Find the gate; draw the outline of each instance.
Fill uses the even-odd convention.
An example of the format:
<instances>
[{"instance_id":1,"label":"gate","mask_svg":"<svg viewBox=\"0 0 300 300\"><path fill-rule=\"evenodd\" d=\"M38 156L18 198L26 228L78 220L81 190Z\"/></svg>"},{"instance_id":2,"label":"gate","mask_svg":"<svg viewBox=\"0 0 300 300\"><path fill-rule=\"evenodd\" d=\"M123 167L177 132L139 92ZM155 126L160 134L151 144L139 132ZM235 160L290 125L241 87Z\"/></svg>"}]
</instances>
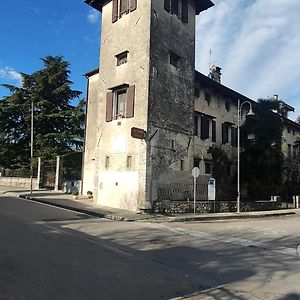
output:
<instances>
[{"instance_id":1,"label":"gate","mask_svg":"<svg viewBox=\"0 0 300 300\"><path fill-rule=\"evenodd\" d=\"M55 188L56 169L56 160L48 160L43 162L41 173L41 186L42 188L53 189Z\"/></svg>"}]
</instances>

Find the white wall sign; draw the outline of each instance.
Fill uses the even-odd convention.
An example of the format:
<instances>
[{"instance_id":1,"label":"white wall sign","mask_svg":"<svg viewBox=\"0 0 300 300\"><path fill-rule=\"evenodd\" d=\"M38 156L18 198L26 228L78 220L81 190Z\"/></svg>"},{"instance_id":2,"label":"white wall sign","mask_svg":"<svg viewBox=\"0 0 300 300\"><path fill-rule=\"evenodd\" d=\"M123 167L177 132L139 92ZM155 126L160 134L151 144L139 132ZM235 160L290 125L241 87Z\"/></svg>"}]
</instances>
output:
<instances>
[{"instance_id":1,"label":"white wall sign","mask_svg":"<svg viewBox=\"0 0 300 300\"><path fill-rule=\"evenodd\" d=\"M214 178L210 178L208 182L208 200L213 200L213 201L215 200L216 192L216 180Z\"/></svg>"}]
</instances>

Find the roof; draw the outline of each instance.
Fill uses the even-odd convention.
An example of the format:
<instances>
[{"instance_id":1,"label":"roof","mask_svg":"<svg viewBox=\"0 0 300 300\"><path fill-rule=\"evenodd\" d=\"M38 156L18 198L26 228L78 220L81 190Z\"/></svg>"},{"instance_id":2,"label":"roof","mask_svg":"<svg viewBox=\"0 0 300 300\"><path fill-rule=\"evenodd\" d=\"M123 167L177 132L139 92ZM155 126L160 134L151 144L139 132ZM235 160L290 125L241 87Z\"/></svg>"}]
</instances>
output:
<instances>
[{"instance_id":1,"label":"roof","mask_svg":"<svg viewBox=\"0 0 300 300\"><path fill-rule=\"evenodd\" d=\"M95 68L95 69L89 71L84 74L85 78L86 76L87 78L92 76L98 73L99 73L99 68Z\"/></svg>"},{"instance_id":2,"label":"roof","mask_svg":"<svg viewBox=\"0 0 300 300\"><path fill-rule=\"evenodd\" d=\"M197 16L201 12L215 5L214 4L211 0L195 0L196 4L196 12ZM112 0L84 0L85 3L91 6L101 12L102 12L102 7L106 4Z\"/></svg>"},{"instance_id":3,"label":"roof","mask_svg":"<svg viewBox=\"0 0 300 300\"><path fill-rule=\"evenodd\" d=\"M248 101L252 103L256 103L257 102L253 100L229 88L216 81L201 73L195 70L195 79L201 82L201 85L204 87L213 88L219 92L219 93L231 98L232 99L237 101L239 99L244 101Z\"/></svg>"}]
</instances>

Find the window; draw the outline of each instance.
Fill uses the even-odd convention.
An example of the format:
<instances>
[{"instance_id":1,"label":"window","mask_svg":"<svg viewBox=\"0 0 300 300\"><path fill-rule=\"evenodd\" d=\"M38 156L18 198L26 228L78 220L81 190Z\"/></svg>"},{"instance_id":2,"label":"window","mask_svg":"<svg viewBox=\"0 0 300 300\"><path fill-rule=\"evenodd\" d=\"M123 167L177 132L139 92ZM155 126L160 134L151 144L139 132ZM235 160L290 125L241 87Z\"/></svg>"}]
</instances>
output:
<instances>
[{"instance_id":1,"label":"window","mask_svg":"<svg viewBox=\"0 0 300 300\"><path fill-rule=\"evenodd\" d=\"M200 97L200 90L197 88L195 88L194 91L194 96L198 98Z\"/></svg>"},{"instance_id":2,"label":"window","mask_svg":"<svg viewBox=\"0 0 300 300\"><path fill-rule=\"evenodd\" d=\"M126 64L128 59L128 51L125 51L117 55L116 56L117 62L117 66L119 66L123 64Z\"/></svg>"},{"instance_id":3,"label":"window","mask_svg":"<svg viewBox=\"0 0 300 300\"><path fill-rule=\"evenodd\" d=\"M293 159L296 159L297 157L297 146L293 146Z\"/></svg>"},{"instance_id":4,"label":"window","mask_svg":"<svg viewBox=\"0 0 300 300\"><path fill-rule=\"evenodd\" d=\"M288 158L291 158L292 152L292 145L290 144L288 144L288 153L287 154Z\"/></svg>"},{"instance_id":5,"label":"window","mask_svg":"<svg viewBox=\"0 0 300 300\"><path fill-rule=\"evenodd\" d=\"M132 166L132 156L127 156L127 163L126 164L127 168L131 168Z\"/></svg>"},{"instance_id":6,"label":"window","mask_svg":"<svg viewBox=\"0 0 300 300\"><path fill-rule=\"evenodd\" d=\"M179 68L180 57L174 53L172 52L170 52L169 56L170 60L170 64L176 68L176 69Z\"/></svg>"},{"instance_id":7,"label":"window","mask_svg":"<svg viewBox=\"0 0 300 300\"><path fill-rule=\"evenodd\" d=\"M209 105L211 100L211 95L209 93L205 92L205 102L206 100Z\"/></svg>"},{"instance_id":8,"label":"window","mask_svg":"<svg viewBox=\"0 0 300 300\"><path fill-rule=\"evenodd\" d=\"M176 15L178 19L179 19L184 23L188 23L188 0L164 0L164 8L165 10L173 15Z\"/></svg>"},{"instance_id":9,"label":"window","mask_svg":"<svg viewBox=\"0 0 300 300\"><path fill-rule=\"evenodd\" d=\"M206 160L205 165L205 174L210 175L212 174L212 163L211 162L207 162Z\"/></svg>"},{"instance_id":10,"label":"window","mask_svg":"<svg viewBox=\"0 0 300 300\"><path fill-rule=\"evenodd\" d=\"M114 23L120 18L124 15L125 15L137 9L137 0L113 0L112 7L112 22Z\"/></svg>"},{"instance_id":11,"label":"window","mask_svg":"<svg viewBox=\"0 0 300 300\"><path fill-rule=\"evenodd\" d=\"M213 120L213 117L206 115L195 114L194 119L194 135L199 137L203 140L209 140L213 142L216 142L216 122L217 121Z\"/></svg>"},{"instance_id":12,"label":"window","mask_svg":"<svg viewBox=\"0 0 300 300\"><path fill-rule=\"evenodd\" d=\"M113 120L124 118L130 118L134 117L134 106L135 90L135 86L128 86L122 85L124 86L118 87L107 93L106 106L106 122L109 122Z\"/></svg>"},{"instance_id":13,"label":"window","mask_svg":"<svg viewBox=\"0 0 300 300\"><path fill-rule=\"evenodd\" d=\"M222 124L222 143L225 144L230 144L235 147L237 146L237 128L233 127L230 123L226 123Z\"/></svg>"},{"instance_id":14,"label":"window","mask_svg":"<svg viewBox=\"0 0 300 300\"><path fill-rule=\"evenodd\" d=\"M105 158L105 168L107 168L108 170L110 162L110 158L111 157L107 156Z\"/></svg>"},{"instance_id":15,"label":"window","mask_svg":"<svg viewBox=\"0 0 300 300\"><path fill-rule=\"evenodd\" d=\"M183 171L184 169L184 160L180 160L180 170Z\"/></svg>"},{"instance_id":16,"label":"window","mask_svg":"<svg viewBox=\"0 0 300 300\"><path fill-rule=\"evenodd\" d=\"M228 111L230 111L230 103L227 101L225 101L225 109Z\"/></svg>"}]
</instances>

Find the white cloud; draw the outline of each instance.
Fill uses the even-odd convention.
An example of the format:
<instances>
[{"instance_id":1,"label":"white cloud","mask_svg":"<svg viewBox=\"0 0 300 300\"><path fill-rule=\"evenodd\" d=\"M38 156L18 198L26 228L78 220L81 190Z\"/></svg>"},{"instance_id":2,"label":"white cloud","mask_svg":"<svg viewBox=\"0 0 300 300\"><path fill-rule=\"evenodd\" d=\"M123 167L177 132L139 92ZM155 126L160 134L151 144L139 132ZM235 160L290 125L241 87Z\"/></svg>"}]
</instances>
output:
<instances>
[{"instance_id":1,"label":"white cloud","mask_svg":"<svg viewBox=\"0 0 300 300\"><path fill-rule=\"evenodd\" d=\"M92 9L93 10L90 10L87 17L88 21L89 22L93 24L97 23L99 19L99 14L96 10Z\"/></svg>"},{"instance_id":2,"label":"white cloud","mask_svg":"<svg viewBox=\"0 0 300 300\"><path fill-rule=\"evenodd\" d=\"M279 94L280 98L292 105L297 106L300 98L300 90L299 86L300 76L300 30L300 20L298 12L300 11L300 0L215 0L215 6L207 11L203 12L197 19L196 46L196 68L204 74L208 74L209 58L209 50L212 49L212 58L211 62L223 68L222 83L229 87L254 99Z\"/></svg>"},{"instance_id":3,"label":"white cloud","mask_svg":"<svg viewBox=\"0 0 300 300\"><path fill-rule=\"evenodd\" d=\"M17 81L19 85L21 82L22 78L21 74L14 70L13 68L5 66L6 67L1 67L0 65L0 78L4 80L15 81Z\"/></svg>"}]
</instances>

